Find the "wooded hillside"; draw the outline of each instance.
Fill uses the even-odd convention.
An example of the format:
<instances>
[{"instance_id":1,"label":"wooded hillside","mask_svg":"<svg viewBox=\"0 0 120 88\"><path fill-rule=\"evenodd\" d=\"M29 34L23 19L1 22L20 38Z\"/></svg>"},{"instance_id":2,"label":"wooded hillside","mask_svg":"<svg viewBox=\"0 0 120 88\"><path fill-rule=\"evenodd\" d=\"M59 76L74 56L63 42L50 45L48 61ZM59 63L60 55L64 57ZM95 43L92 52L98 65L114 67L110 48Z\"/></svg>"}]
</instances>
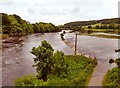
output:
<instances>
[{"instance_id":1,"label":"wooded hillside","mask_svg":"<svg viewBox=\"0 0 120 88\"><path fill-rule=\"evenodd\" d=\"M51 23L38 22L37 24L37 22L33 24L32 24L28 21L24 20L19 16L15 14L11 15L5 14L6 13L1 13L2 15L2 30L3 34L8 34L10 36L20 36L29 34L34 33L38 33L53 32L57 32L61 30L58 28L58 27Z\"/></svg>"}]
</instances>

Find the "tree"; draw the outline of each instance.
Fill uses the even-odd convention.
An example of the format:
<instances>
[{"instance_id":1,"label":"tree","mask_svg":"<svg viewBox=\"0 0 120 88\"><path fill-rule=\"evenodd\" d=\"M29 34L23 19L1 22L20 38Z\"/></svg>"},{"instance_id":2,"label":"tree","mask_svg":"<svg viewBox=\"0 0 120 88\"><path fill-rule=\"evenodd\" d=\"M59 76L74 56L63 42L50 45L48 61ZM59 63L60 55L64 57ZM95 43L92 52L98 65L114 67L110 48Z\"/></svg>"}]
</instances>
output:
<instances>
[{"instance_id":1,"label":"tree","mask_svg":"<svg viewBox=\"0 0 120 88\"><path fill-rule=\"evenodd\" d=\"M115 60L115 62L118 66L120 69L120 58L119 58Z\"/></svg>"},{"instance_id":2,"label":"tree","mask_svg":"<svg viewBox=\"0 0 120 88\"><path fill-rule=\"evenodd\" d=\"M42 80L47 81L47 77L49 74L53 74L59 76L65 76L66 73L67 75L67 64L65 63L64 54L64 53L58 51L55 53L53 52L54 50L51 45L44 40L44 41L41 42L41 46L36 47L36 49L34 46L31 52L33 54L37 57L34 58L34 65L32 66L36 67L36 70L38 74L37 73L37 78L40 79L44 79Z\"/></svg>"},{"instance_id":3,"label":"tree","mask_svg":"<svg viewBox=\"0 0 120 88\"><path fill-rule=\"evenodd\" d=\"M107 27L110 29L115 29L115 25L113 24L111 24Z\"/></svg>"},{"instance_id":4,"label":"tree","mask_svg":"<svg viewBox=\"0 0 120 88\"><path fill-rule=\"evenodd\" d=\"M8 15L3 13L2 14L2 25L10 25L10 20L8 19Z\"/></svg>"},{"instance_id":5,"label":"tree","mask_svg":"<svg viewBox=\"0 0 120 88\"><path fill-rule=\"evenodd\" d=\"M36 32L34 33L39 33L52 32L56 32L61 31L59 28L51 23L47 23L41 22L32 24L28 21L26 21L22 19L21 18L21 17L15 14L11 15L9 15L2 13L2 26L3 30L2 28L3 34L9 34L7 35L11 37L12 36L20 36L30 34Z\"/></svg>"},{"instance_id":6,"label":"tree","mask_svg":"<svg viewBox=\"0 0 120 88\"><path fill-rule=\"evenodd\" d=\"M103 27L103 29L107 29L108 28L106 24L104 24Z\"/></svg>"},{"instance_id":7,"label":"tree","mask_svg":"<svg viewBox=\"0 0 120 88\"><path fill-rule=\"evenodd\" d=\"M120 69L120 58L117 58L115 61L115 62L118 66ZM115 50L115 52L120 52L120 49L116 49L118 50Z\"/></svg>"},{"instance_id":8,"label":"tree","mask_svg":"<svg viewBox=\"0 0 120 88\"><path fill-rule=\"evenodd\" d=\"M110 59L109 62L110 63L116 63L119 68L120 68L120 58L115 59L117 60ZM120 52L120 49L116 49L118 50L115 50L115 52Z\"/></svg>"},{"instance_id":9,"label":"tree","mask_svg":"<svg viewBox=\"0 0 120 88\"><path fill-rule=\"evenodd\" d=\"M50 73L51 67L52 62L51 64L52 60L51 62L53 54L53 49L51 45L44 40L43 42L42 40L41 46L36 47L38 48L33 47L32 52L30 52L36 56L36 58L34 58L34 62L35 62L34 66L36 67L36 72L37 70L38 76L37 74L38 79L43 79L45 82L47 79L47 75Z\"/></svg>"},{"instance_id":10,"label":"tree","mask_svg":"<svg viewBox=\"0 0 120 88\"><path fill-rule=\"evenodd\" d=\"M87 33L90 34L94 31L91 30L88 30Z\"/></svg>"},{"instance_id":11,"label":"tree","mask_svg":"<svg viewBox=\"0 0 120 88\"><path fill-rule=\"evenodd\" d=\"M52 74L56 75L56 76L64 78L67 77L68 71L68 64L66 62L64 57L64 53L60 51L56 51L58 52L54 53L53 57L53 61Z\"/></svg>"},{"instance_id":12,"label":"tree","mask_svg":"<svg viewBox=\"0 0 120 88\"><path fill-rule=\"evenodd\" d=\"M60 35L62 40L66 40L64 38L64 33L61 33Z\"/></svg>"},{"instance_id":13,"label":"tree","mask_svg":"<svg viewBox=\"0 0 120 88\"><path fill-rule=\"evenodd\" d=\"M97 26L96 24L95 29L99 29L100 28L98 24Z\"/></svg>"},{"instance_id":14,"label":"tree","mask_svg":"<svg viewBox=\"0 0 120 88\"><path fill-rule=\"evenodd\" d=\"M92 29L92 26L90 25L89 24L88 29Z\"/></svg>"}]
</instances>

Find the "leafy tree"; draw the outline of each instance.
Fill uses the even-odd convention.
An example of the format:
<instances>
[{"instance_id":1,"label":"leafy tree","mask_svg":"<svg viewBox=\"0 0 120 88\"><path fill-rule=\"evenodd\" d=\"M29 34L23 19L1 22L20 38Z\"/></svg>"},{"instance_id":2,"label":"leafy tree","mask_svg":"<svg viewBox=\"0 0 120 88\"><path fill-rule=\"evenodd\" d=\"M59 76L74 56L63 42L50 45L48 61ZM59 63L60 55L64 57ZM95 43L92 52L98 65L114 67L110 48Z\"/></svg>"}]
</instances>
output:
<instances>
[{"instance_id":1,"label":"leafy tree","mask_svg":"<svg viewBox=\"0 0 120 88\"><path fill-rule=\"evenodd\" d=\"M108 29L115 29L115 25L114 24L110 24L108 27Z\"/></svg>"},{"instance_id":2,"label":"leafy tree","mask_svg":"<svg viewBox=\"0 0 120 88\"><path fill-rule=\"evenodd\" d=\"M103 29L107 29L108 28L106 24L104 24L103 27Z\"/></svg>"},{"instance_id":3,"label":"leafy tree","mask_svg":"<svg viewBox=\"0 0 120 88\"><path fill-rule=\"evenodd\" d=\"M90 25L89 24L88 29L91 29L93 27Z\"/></svg>"},{"instance_id":4,"label":"leafy tree","mask_svg":"<svg viewBox=\"0 0 120 88\"><path fill-rule=\"evenodd\" d=\"M87 33L90 34L94 31L91 30L88 30Z\"/></svg>"},{"instance_id":5,"label":"leafy tree","mask_svg":"<svg viewBox=\"0 0 120 88\"><path fill-rule=\"evenodd\" d=\"M56 76L64 78L67 77L68 71L67 67L68 69L68 65L66 61L65 60L64 53L60 51L58 51L54 54L53 59L53 61L52 74L56 75Z\"/></svg>"},{"instance_id":6,"label":"leafy tree","mask_svg":"<svg viewBox=\"0 0 120 88\"><path fill-rule=\"evenodd\" d=\"M95 29L99 29L100 28L98 24L97 26L96 24Z\"/></svg>"},{"instance_id":7,"label":"leafy tree","mask_svg":"<svg viewBox=\"0 0 120 88\"><path fill-rule=\"evenodd\" d=\"M120 49L116 49L115 52L120 52Z\"/></svg>"},{"instance_id":8,"label":"leafy tree","mask_svg":"<svg viewBox=\"0 0 120 88\"><path fill-rule=\"evenodd\" d=\"M109 62L110 63L116 63L120 69L120 58L115 59L117 60L110 59ZM120 49L116 49L118 50L115 50L115 52L120 52Z\"/></svg>"},{"instance_id":9,"label":"leafy tree","mask_svg":"<svg viewBox=\"0 0 120 88\"><path fill-rule=\"evenodd\" d=\"M119 58L115 60L115 62L119 67L120 69L120 58Z\"/></svg>"},{"instance_id":10,"label":"leafy tree","mask_svg":"<svg viewBox=\"0 0 120 88\"><path fill-rule=\"evenodd\" d=\"M59 76L65 76L67 70L65 69L67 69L67 65L66 65L64 57L64 53L58 51L55 53L53 53L54 50L51 45L44 40L44 41L41 42L41 46L36 47L38 48L33 47L32 51L30 52L36 56L36 58L34 58L34 62L35 62L33 66L37 67L36 68L37 74L38 72L37 77L39 79L44 79L42 80L47 81L47 77L49 74L53 74Z\"/></svg>"},{"instance_id":11,"label":"leafy tree","mask_svg":"<svg viewBox=\"0 0 120 88\"><path fill-rule=\"evenodd\" d=\"M64 33L61 33L60 35L62 40L66 40L64 38Z\"/></svg>"},{"instance_id":12,"label":"leafy tree","mask_svg":"<svg viewBox=\"0 0 120 88\"><path fill-rule=\"evenodd\" d=\"M42 41L41 46L37 47L38 48L33 47L32 52L30 52L36 56L36 58L34 58L34 62L35 62L34 66L36 67L36 70L38 74L38 79L43 79L45 82L47 79L47 75L50 73L52 61L51 62L53 54L53 49L51 45L45 41Z\"/></svg>"},{"instance_id":13,"label":"leafy tree","mask_svg":"<svg viewBox=\"0 0 120 88\"><path fill-rule=\"evenodd\" d=\"M103 29L103 26L101 24L100 29Z\"/></svg>"},{"instance_id":14,"label":"leafy tree","mask_svg":"<svg viewBox=\"0 0 120 88\"><path fill-rule=\"evenodd\" d=\"M10 36L20 36L29 34L34 33L39 33L52 32L56 32L61 31L59 28L51 23L47 23L41 22L32 24L28 21L26 21L22 19L21 18L21 17L15 14L11 15L9 15L2 13L2 25L3 31L2 29L3 33L4 34L8 34Z\"/></svg>"},{"instance_id":15,"label":"leafy tree","mask_svg":"<svg viewBox=\"0 0 120 88\"><path fill-rule=\"evenodd\" d=\"M10 25L10 20L8 19L8 15L3 13L2 14L2 25Z\"/></svg>"}]
</instances>

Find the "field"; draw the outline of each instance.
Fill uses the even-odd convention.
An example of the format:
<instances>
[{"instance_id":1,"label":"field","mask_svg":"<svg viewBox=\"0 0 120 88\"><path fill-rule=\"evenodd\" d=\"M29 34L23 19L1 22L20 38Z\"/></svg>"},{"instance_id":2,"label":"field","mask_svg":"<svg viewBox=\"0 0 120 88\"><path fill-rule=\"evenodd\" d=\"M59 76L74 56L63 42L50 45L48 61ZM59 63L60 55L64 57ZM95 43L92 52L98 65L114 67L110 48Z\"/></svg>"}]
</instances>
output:
<instances>
[{"instance_id":1,"label":"field","mask_svg":"<svg viewBox=\"0 0 120 88\"><path fill-rule=\"evenodd\" d=\"M110 33L115 34L119 34L120 30L116 29L86 29L88 28L84 29L88 31L89 30L91 30L93 32L99 32Z\"/></svg>"},{"instance_id":2,"label":"field","mask_svg":"<svg viewBox=\"0 0 120 88\"><path fill-rule=\"evenodd\" d=\"M68 64L68 73L67 77L62 77L58 76L60 77L53 75L55 74L50 74L48 75L48 79L45 83L43 80L38 80L36 76L35 75L25 76L16 80L15 83L16 86L87 86L90 80L92 74L96 65L97 65L97 60L95 59L86 58L86 57L78 55L74 56L75 55L65 55L65 60Z\"/></svg>"},{"instance_id":3,"label":"field","mask_svg":"<svg viewBox=\"0 0 120 88\"><path fill-rule=\"evenodd\" d=\"M107 38L116 39L120 39L120 36L109 35L99 34L90 34L90 36L94 36L103 38Z\"/></svg>"},{"instance_id":4,"label":"field","mask_svg":"<svg viewBox=\"0 0 120 88\"><path fill-rule=\"evenodd\" d=\"M114 33L114 34L119 34L120 33L120 29L113 29L115 27L119 26L117 23L116 25L115 24L113 28L110 28L108 27L111 24L105 26L105 24L97 23L97 24L91 25L92 28L88 28L88 26L82 26L84 30L87 31L89 30L93 32L105 32L105 33ZM99 28L96 28L96 26L99 26ZM109 28L104 28L104 26ZM103 28L100 28L102 26Z\"/></svg>"}]
</instances>

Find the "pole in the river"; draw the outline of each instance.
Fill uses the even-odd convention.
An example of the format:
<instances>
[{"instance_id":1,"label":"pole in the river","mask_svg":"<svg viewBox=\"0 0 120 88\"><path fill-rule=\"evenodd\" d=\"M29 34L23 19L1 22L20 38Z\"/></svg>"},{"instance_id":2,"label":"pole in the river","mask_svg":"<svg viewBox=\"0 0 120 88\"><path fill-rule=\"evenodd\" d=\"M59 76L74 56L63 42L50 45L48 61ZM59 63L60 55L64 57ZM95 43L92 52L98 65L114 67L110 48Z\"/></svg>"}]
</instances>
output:
<instances>
[{"instance_id":1,"label":"pole in the river","mask_svg":"<svg viewBox=\"0 0 120 88\"><path fill-rule=\"evenodd\" d=\"M75 43L75 54L76 56L77 46L77 34L76 32Z\"/></svg>"}]
</instances>

